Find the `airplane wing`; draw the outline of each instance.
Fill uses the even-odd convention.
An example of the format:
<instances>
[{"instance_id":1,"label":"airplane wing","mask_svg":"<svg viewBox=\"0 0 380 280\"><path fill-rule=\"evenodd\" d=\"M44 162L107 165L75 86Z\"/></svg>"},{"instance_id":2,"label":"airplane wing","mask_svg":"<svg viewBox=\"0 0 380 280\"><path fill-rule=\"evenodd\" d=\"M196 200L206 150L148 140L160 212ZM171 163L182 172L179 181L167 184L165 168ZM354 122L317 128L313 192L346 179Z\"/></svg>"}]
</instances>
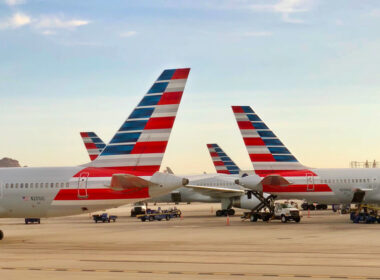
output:
<instances>
[{"instance_id":1,"label":"airplane wing","mask_svg":"<svg viewBox=\"0 0 380 280\"><path fill-rule=\"evenodd\" d=\"M204 195L206 195L217 198L223 198L234 197L244 195L245 191L242 189L220 187L202 186L196 185L186 185L185 187L189 188Z\"/></svg>"}]
</instances>

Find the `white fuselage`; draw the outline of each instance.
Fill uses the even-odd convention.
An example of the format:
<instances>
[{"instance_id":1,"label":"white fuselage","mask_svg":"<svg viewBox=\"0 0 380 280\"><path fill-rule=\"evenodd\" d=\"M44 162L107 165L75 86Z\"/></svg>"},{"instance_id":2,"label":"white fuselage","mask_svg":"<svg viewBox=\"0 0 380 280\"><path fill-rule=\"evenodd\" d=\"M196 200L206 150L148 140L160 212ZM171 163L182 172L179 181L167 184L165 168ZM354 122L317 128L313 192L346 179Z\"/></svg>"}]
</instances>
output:
<instances>
[{"instance_id":1,"label":"white fuselage","mask_svg":"<svg viewBox=\"0 0 380 280\"><path fill-rule=\"evenodd\" d=\"M91 177L85 170L83 166L75 166L77 167L19 168L0 168L0 217L49 217L71 215L100 210L119 206L125 204L144 200L150 198L148 188L120 191L115 191L109 188L112 177Z\"/></svg>"},{"instance_id":2,"label":"white fuselage","mask_svg":"<svg viewBox=\"0 0 380 280\"><path fill-rule=\"evenodd\" d=\"M291 199L304 199L310 202L315 202L329 204L347 204L351 203L355 191L359 189L365 191L363 203L380 203L380 169L373 169L365 168L355 169L351 168L333 169L325 169L315 168L310 170L306 174L300 175L295 172L279 173L274 172L272 173L281 175L289 181L291 185L284 187L278 187L264 186L262 191L276 195L278 198Z\"/></svg>"}]
</instances>

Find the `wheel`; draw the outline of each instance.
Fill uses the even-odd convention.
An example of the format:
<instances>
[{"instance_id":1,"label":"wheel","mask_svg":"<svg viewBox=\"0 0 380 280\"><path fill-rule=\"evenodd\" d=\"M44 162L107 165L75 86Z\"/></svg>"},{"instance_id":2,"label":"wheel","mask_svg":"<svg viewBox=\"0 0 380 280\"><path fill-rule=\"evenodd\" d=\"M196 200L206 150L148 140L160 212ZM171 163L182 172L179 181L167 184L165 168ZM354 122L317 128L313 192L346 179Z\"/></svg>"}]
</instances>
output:
<instances>
[{"instance_id":1,"label":"wheel","mask_svg":"<svg viewBox=\"0 0 380 280\"><path fill-rule=\"evenodd\" d=\"M232 209L228 209L228 214L229 216L233 216L235 214L235 210L231 208Z\"/></svg>"},{"instance_id":2,"label":"wheel","mask_svg":"<svg viewBox=\"0 0 380 280\"><path fill-rule=\"evenodd\" d=\"M297 223L299 223L301 219L300 217L296 217L295 219L294 217L294 221Z\"/></svg>"},{"instance_id":3,"label":"wheel","mask_svg":"<svg viewBox=\"0 0 380 280\"><path fill-rule=\"evenodd\" d=\"M257 220L258 218L256 214L252 214L250 217L250 221L253 222L257 222Z\"/></svg>"},{"instance_id":4,"label":"wheel","mask_svg":"<svg viewBox=\"0 0 380 280\"><path fill-rule=\"evenodd\" d=\"M166 215L165 219L168 221L171 219L170 215Z\"/></svg>"},{"instance_id":5,"label":"wheel","mask_svg":"<svg viewBox=\"0 0 380 280\"><path fill-rule=\"evenodd\" d=\"M221 210L217 210L216 213L217 218L218 217L222 216L222 211Z\"/></svg>"},{"instance_id":6,"label":"wheel","mask_svg":"<svg viewBox=\"0 0 380 280\"><path fill-rule=\"evenodd\" d=\"M154 221L154 216L149 216L149 221Z\"/></svg>"},{"instance_id":7,"label":"wheel","mask_svg":"<svg viewBox=\"0 0 380 280\"><path fill-rule=\"evenodd\" d=\"M0 239L1 241L4 237L3 231L0 230Z\"/></svg>"},{"instance_id":8,"label":"wheel","mask_svg":"<svg viewBox=\"0 0 380 280\"><path fill-rule=\"evenodd\" d=\"M98 220L95 220L95 223L98 223Z\"/></svg>"},{"instance_id":9,"label":"wheel","mask_svg":"<svg viewBox=\"0 0 380 280\"><path fill-rule=\"evenodd\" d=\"M25 218L25 224L28 224L28 222Z\"/></svg>"},{"instance_id":10,"label":"wheel","mask_svg":"<svg viewBox=\"0 0 380 280\"><path fill-rule=\"evenodd\" d=\"M270 216L269 215L265 215L265 213L262 217L262 218L264 222L268 222L270 218Z\"/></svg>"},{"instance_id":11,"label":"wheel","mask_svg":"<svg viewBox=\"0 0 380 280\"><path fill-rule=\"evenodd\" d=\"M146 220L146 217L142 217L141 220L143 222L147 221Z\"/></svg>"},{"instance_id":12,"label":"wheel","mask_svg":"<svg viewBox=\"0 0 380 280\"><path fill-rule=\"evenodd\" d=\"M110 223L110 219L108 219L107 222Z\"/></svg>"},{"instance_id":13,"label":"wheel","mask_svg":"<svg viewBox=\"0 0 380 280\"><path fill-rule=\"evenodd\" d=\"M287 218L283 215L281 217L281 221L282 223L286 223L287 222Z\"/></svg>"},{"instance_id":14,"label":"wheel","mask_svg":"<svg viewBox=\"0 0 380 280\"><path fill-rule=\"evenodd\" d=\"M39 218L37 223L40 224L40 220Z\"/></svg>"}]
</instances>

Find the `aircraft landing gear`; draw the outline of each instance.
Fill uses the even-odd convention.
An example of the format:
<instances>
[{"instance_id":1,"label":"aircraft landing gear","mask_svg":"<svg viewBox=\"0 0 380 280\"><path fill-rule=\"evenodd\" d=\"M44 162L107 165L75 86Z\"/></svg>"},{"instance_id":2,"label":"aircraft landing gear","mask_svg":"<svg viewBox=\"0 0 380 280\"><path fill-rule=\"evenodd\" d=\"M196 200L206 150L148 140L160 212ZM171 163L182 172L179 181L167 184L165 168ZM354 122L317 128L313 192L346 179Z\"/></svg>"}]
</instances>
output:
<instances>
[{"instance_id":1,"label":"aircraft landing gear","mask_svg":"<svg viewBox=\"0 0 380 280\"><path fill-rule=\"evenodd\" d=\"M226 209L218 210L216 212L216 216L220 217L221 216L233 216L235 214L235 210L231 208L230 209Z\"/></svg>"},{"instance_id":2,"label":"aircraft landing gear","mask_svg":"<svg viewBox=\"0 0 380 280\"><path fill-rule=\"evenodd\" d=\"M4 237L3 231L0 230L0 239L1 241Z\"/></svg>"}]
</instances>

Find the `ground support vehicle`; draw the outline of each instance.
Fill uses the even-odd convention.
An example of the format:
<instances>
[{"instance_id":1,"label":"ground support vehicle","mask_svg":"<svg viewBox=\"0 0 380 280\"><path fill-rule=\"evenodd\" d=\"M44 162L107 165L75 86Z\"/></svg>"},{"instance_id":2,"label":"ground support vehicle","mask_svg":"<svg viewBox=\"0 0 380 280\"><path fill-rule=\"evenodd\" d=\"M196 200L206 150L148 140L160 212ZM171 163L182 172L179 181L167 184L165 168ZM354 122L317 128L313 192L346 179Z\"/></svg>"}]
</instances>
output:
<instances>
[{"instance_id":1,"label":"ground support vehicle","mask_svg":"<svg viewBox=\"0 0 380 280\"><path fill-rule=\"evenodd\" d=\"M146 212L146 206L144 205L135 205L131 210L131 217L136 217L138 215L147 213Z\"/></svg>"},{"instance_id":2,"label":"ground support vehicle","mask_svg":"<svg viewBox=\"0 0 380 280\"><path fill-rule=\"evenodd\" d=\"M173 209L165 210L161 210L160 208L157 210L147 209L145 214L136 215L136 217L142 221L142 222L149 221L153 221L158 220L156 221L167 220L167 221L170 220L172 218L177 218L181 216L181 212L180 210L175 208Z\"/></svg>"},{"instance_id":3,"label":"ground support vehicle","mask_svg":"<svg viewBox=\"0 0 380 280\"><path fill-rule=\"evenodd\" d=\"M284 223L291 221L300 222L302 217L302 216L299 210L291 204L285 203L275 203L273 208L269 212L267 208L259 212L255 211L245 212L241 219L248 219L252 222L256 222L260 219L267 222L277 219Z\"/></svg>"},{"instance_id":4,"label":"ground support vehicle","mask_svg":"<svg viewBox=\"0 0 380 280\"><path fill-rule=\"evenodd\" d=\"M358 208L353 210L350 214L350 218L353 223L364 223L369 224L376 223L376 222L380 223L380 217L378 213L380 209L376 206L372 205L360 205Z\"/></svg>"},{"instance_id":5,"label":"ground support vehicle","mask_svg":"<svg viewBox=\"0 0 380 280\"><path fill-rule=\"evenodd\" d=\"M106 222L110 223L111 221L116 222L117 216L113 215L109 215L106 213L104 213L100 215L92 215L93 219L95 223L101 222L105 223Z\"/></svg>"},{"instance_id":6,"label":"ground support vehicle","mask_svg":"<svg viewBox=\"0 0 380 280\"><path fill-rule=\"evenodd\" d=\"M33 223L31 224L36 223L40 224L40 218L25 218L25 224Z\"/></svg>"}]
</instances>

